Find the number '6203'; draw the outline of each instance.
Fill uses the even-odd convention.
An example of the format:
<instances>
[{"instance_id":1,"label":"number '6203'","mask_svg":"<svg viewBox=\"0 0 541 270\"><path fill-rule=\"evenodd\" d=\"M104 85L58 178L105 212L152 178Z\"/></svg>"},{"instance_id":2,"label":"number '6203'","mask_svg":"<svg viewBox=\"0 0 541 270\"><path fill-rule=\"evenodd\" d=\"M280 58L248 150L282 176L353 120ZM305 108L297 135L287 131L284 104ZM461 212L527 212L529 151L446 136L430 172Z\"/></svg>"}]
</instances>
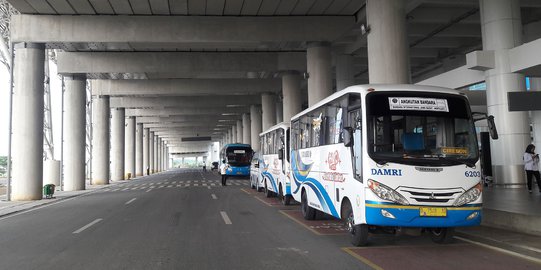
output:
<instances>
[{"instance_id":1,"label":"number '6203'","mask_svg":"<svg viewBox=\"0 0 541 270\"><path fill-rule=\"evenodd\" d=\"M466 177L481 177L481 172L479 171L466 171L465 174Z\"/></svg>"}]
</instances>

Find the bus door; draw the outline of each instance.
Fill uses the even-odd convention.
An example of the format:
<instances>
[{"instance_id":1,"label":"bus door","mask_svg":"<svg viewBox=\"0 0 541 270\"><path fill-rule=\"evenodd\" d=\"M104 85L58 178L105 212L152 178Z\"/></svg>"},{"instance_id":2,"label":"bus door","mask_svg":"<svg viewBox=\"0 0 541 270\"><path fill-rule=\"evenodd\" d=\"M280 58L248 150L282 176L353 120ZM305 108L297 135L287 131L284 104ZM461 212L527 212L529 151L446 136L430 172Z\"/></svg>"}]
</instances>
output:
<instances>
[{"instance_id":1,"label":"bus door","mask_svg":"<svg viewBox=\"0 0 541 270\"><path fill-rule=\"evenodd\" d=\"M360 108L358 109L352 110L348 112L348 126L352 127L353 131L352 162L354 175L355 179L356 179L362 182L362 112Z\"/></svg>"}]
</instances>

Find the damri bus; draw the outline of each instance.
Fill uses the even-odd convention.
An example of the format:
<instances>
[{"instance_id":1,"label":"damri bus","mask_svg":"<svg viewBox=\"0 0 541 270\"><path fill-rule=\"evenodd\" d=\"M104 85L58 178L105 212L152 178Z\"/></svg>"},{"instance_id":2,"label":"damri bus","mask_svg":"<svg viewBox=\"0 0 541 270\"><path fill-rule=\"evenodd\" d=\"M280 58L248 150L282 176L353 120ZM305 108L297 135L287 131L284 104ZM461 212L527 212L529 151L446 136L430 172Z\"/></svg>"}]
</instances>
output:
<instances>
[{"instance_id":1,"label":"damri bus","mask_svg":"<svg viewBox=\"0 0 541 270\"><path fill-rule=\"evenodd\" d=\"M352 245L363 245L367 243L369 232L426 231L430 232L433 242L444 243L450 241L454 231L453 227L479 225L481 220L482 188L478 146L474 123L467 98L452 89L410 85L368 85L349 87L330 96L291 118L291 166L293 178L291 189L293 198L301 204L302 213L305 219L314 219L318 210L344 220L351 235ZM485 115L493 138L497 138L493 117Z\"/></svg>"},{"instance_id":2,"label":"damri bus","mask_svg":"<svg viewBox=\"0 0 541 270\"><path fill-rule=\"evenodd\" d=\"M229 165L226 171L227 176L250 176L250 167L253 151L249 144L227 144L221 149L220 156L222 161L225 160L226 164Z\"/></svg>"},{"instance_id":3,"label":"damri bus","mask_svg":"<svg viewBox=\"0 0 541 270\"><path fill-rule=\"evenodd\" d=\"M285 175L289 175L289 123L281 123L272 127L266 131L260 134L260 143L261 147L260 160L260 164L259 168L263 182L265 194L268 197L272 197L276 193L284 205L290 205L291 193L290 179Z\"/></svg>"}]
</instances>

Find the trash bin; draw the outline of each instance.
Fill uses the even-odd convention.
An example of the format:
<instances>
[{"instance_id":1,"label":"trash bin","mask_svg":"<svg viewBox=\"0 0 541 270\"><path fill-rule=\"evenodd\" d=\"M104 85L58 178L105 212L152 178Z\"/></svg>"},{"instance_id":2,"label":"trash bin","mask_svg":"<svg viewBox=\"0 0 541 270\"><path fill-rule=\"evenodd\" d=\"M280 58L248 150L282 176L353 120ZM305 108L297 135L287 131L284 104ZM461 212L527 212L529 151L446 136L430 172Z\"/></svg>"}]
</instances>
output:
<instances>
[{"instance_id":1,"label":"trash bin","mask_svg":"<svg viewBox=\"0 0 541 270\"><path fill-rule=\"evenodd\" d=\"M47 198L49 199L53 197L55 189L55 185L53 184L45 184L43 188L43 195Z\"/></svg>"}]
</instances>

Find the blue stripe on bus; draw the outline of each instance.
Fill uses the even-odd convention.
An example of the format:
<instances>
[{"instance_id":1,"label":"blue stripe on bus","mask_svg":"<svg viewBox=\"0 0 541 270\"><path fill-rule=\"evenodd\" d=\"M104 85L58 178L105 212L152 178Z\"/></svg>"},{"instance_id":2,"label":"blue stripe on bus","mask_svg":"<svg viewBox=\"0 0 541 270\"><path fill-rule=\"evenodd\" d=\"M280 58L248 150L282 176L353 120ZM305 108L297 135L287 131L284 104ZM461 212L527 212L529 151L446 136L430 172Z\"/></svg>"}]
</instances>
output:
<instances>
[{"instance_id":1,"label":"blue stripe on bus","mask_svg":"<svg viewBox=\"0 0 541 270\"><path fill-rule=\"evenodd\" d=\"M278 191L275 181L274 177L272 176L273 175L267 172L263 172L263 175L267 177L270 181L273 187L275 192L278 193Z\"/></svg>"}]
</instances>

